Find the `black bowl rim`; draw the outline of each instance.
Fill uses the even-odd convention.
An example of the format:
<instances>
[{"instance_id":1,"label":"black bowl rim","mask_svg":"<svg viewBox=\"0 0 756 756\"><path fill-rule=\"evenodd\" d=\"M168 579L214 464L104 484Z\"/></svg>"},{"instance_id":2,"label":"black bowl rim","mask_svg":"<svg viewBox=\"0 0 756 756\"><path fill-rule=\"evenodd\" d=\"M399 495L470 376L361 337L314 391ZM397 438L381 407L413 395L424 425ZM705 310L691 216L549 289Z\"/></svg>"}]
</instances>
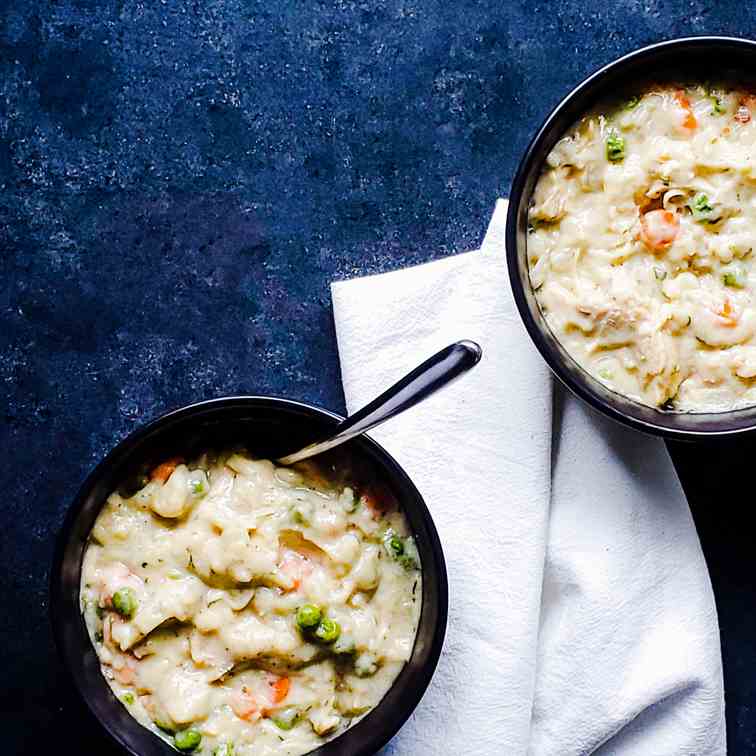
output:
<instances>
[{"instance_id":1,"label":"black bowl rim","mask_svg":"<svg viewBox=\"0 0 756 756\"><path fill-rule=\"evenodd\" d=\"M87 476L70 503L58 532L48 580L49 614L56 651L69 681L93 718L119 747L133 756L142 756L122 741L117 731L97 716L84 691L80 689L72 670L69 657L65 652L61 629L62 584L60 578L68 536L88 495L105 470L118 459L163 424L214 408L229 407L237 404L245 406L284 407L337 421L345 419L342 415L316 405L275 395L229 395L196 402L170 410L151 419L128 434L107 453ZM438 617L426 663L421 669L421 677L413 687L410 704L390 718L391 724L383 737L374 737L365 753L378 752L396 735L412 714L422 699L434 675L443 647L448 621L448 579L445 559L440 539L431 514L421 494L405 470L387 450L367 434L362 434L361 441L372 449L419 506L420 514L428 530L430 548L435 561L438 583L438 591L436 596ZM328 748L361 724L363 719L332 740L309 752L307 756L326 754ZM370 713L377 712L383 703L383 698Z\"/></svg>"},{"instance_id":2,"label":"black bowl rim","mask_svg":"<svg viewBox=\"0 0 756 756\"><path fill-rule=\"evenodd\" d=\"M536 157L543 141L549 138L554 122L577 101L591 97L592 90L604 79L639 61L651 60L659 54L678 48L704 49L709 47L724 46L756 53L756 40L720 35L694 35L661 41L631 51L597 69L569 91L550 112L535 133L523 154L511 186L505 233L506 256L511 289L521 318L532 341L551 370L563 385L590 406L618 422L645 433L673 440L692 440L730 436L753 431L756 427L756 407L746 407L714 413L677 413L667 412L635 402L639 407L652 409L659 421L649 421L629 414L614 406L613 402L595 392L588 384L589 374L575 362L580 378L576 378L576 373L567 369L564 360L547 343L528 302L519 276L518 221L518 212L529 177L543 165ZM686 415L722 419L722 427L706 428L679 428L665 422L664 418ZM747 421L725 427L727 420L745 416Z\"/></svg>"}]
</instances>

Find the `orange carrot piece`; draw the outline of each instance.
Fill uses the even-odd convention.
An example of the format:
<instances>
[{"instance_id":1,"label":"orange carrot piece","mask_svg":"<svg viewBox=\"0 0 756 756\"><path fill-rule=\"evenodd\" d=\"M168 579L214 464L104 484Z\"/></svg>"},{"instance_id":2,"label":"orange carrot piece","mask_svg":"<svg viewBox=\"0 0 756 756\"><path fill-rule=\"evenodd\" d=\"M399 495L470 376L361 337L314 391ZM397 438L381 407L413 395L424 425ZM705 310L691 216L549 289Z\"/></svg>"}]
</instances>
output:
<instances>
[{"instance_id":1,"label":"orange carrot piece","mask_svg":"<svg viewBox=\"0 0 756 756\"><path fill-rule=\"evenodd\" d=\"M735 327L737 324L737 316L733 312L729 299L726 299L722 309L717 313L725 322L722 324L726 327Z\"/></svg>"},{"instance_id":2,"label":"orange carrot piece","mask_svg":"<svg viewBox=\"0 0 756 756\"><path fill-rule=\"evenodd\" d=\"M642 215L640 221L641 226L640 237L644 244L652 250L659 252L668 249L672 244L677 236L679 229L679 219L675 213L667 210L657 209Z\"/></svg>"},{"instance_id":3,"label":"orange carrot piece","mask_svg":"<svg viewBox=\"0 0 756 756\"><path fill-rule=\"evenodd\" d=\"M685 115L682 124L684 128L692 130L697 127L697 120L692 110L689 100L682 89L675 92L675 99L679 106L685 111Z\"/></svg>"},{"instance_id":4,"label":"orange carrot piece","mask_svg":"<svg viewBox=\"0 0 756 756\"><path fill-rule=\"evenodd\" d=\"M150 476L152 480L156 480L165 483L179 464L183 463L183 458L179 457L174 457L162 463L153 469Z\"/></svg>"},{"instance_id":5,"label":"orange carrot piece","mask_svg":"<svg viewBox=\"0 0 756 756\"><path fill-rule=\"evenodd\" d=\"M289 693L291 683L289 677L280 677L270 684L273 692L273 703L277 704L283 701Z\"/></svg>"}]
</instances>

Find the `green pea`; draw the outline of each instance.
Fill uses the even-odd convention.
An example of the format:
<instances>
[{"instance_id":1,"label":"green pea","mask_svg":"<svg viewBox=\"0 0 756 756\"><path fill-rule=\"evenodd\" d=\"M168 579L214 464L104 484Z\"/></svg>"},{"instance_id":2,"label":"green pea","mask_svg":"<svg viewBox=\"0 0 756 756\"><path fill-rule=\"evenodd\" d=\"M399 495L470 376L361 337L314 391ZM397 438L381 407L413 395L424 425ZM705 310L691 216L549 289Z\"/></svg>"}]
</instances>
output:
<instances>
[{"instance_id":1,"label":"green pea","mask_svg":"<svg viewBox=\"0 0 756 756\"><path fill-rule=\"evenodd\" d=\"M704 193L697 193L689 203L693 218L696 222L705 223L710 223L715 222L718 218L715 209L709 200L708 196Z\"/></svg>"},{"instance_id":2,"label":"green pea","mask_svg":"<svg viewBox=\"0 0 756 756\"><path fill-rule=\"evenodd\" d=\"M731 267L723 270L723 273L722 277L724 285L733 288L744 288L747 282L747 280L743 270L736 266Z\"/></svg>"},{"instance_id":3,"label":"green pea","mask_svg":"<svg viewBox=\"0 0 756 756\"><path fill-rule=\"evenodd\" d=\"M624 138L616 134L610 134L606 140L606 153L607 159L611 162L622 162L625 157L625 151L626 143Z\"/></svg>"},{"instance_id":4,"label":"green pea","mask_svg":"<svg viewBox=\"0 0 756 756\"><path fill-rule=\"evenodd\" d=\"M322 612L317 606L310 604L305 604L297 609L296 621L299 628L305 630L316 628L320 622L322 617Z\"/></svg>"},{"instance_id":5,"label":"green pea","mask_svg":"<svg viewBox=\"0 0 756 756\"><path fill-rule=\"evenodd\" d=\"M124 587L119 589L114 593L112 601L116 612L127 619L131 619L136 613L138 607L138 603L134 590L128 587Z\"/></svg>"},{"instance_id":6,"label":"green pea","mask_svg":"<svg viewBox=\"0 0 756 756\"><path fill-rule=\"evenodd\" d=\"M294 522L301 525L305 527L309 527L310 523L301 510L295 508L292 513L292 517Z\"/></svg>"},{"instance_id":7,"label":"green pea","mask_svg":"<svg viewBox=\"0 0 756 756\"><path fill-rule=\"evenodd\" d=\"M404 544L401 538L395 533L393 529L389 528L385 532L382 537L383 545L388 555L397 560L404 552Z\"/></svg>"},{"instance_id":8,"label":"green pea","mask_svg":"<svg viewBox=\"0 0 756 756\"><path fill-rule=\"evenodd\" d=\"M390 555L396 558L400 557L404 552L404 545L402 541L398 536L394 535L387 539L386 544L387 550L389 551Z\"/></svg>"},{"instance_id":9,"label":"green pea","mask_svg":"<svg viewBox=\"0 0 756 756\"><path fill-rule=\"evenodd\" d=\"M164 732L173 735L176 731L176 727L166 721L159 719L155 719L154 723L158 728Z\"/></svg>"},{"instance_id":10,"label":"green pea","mask_svg":"<svg viewBox=\"0 0 756 756\"><path fill-rule=\"evenodd\" d=\"M383 543L387 553L402 566L406 569L416 569L419 565L419 557L412 537L408 537L404 540L394 533L390 528L384 535Z\"/></svg>"},{"instance_id":11,"label":"green pea","mask_svg":"<svg viewBox=\"0 0 756 756\"><path fill-rule=\"evenodd\" d=\"M315 636L324 643L333 643L339 638L341 631L340 625L335 621L327 617L323 617L314 632Z\"/></svg>"},{"instance_id":12,"label":"green pea","mask_svg":"<svg viewBox=\"0 0 756 756\"><path fill-rule=\"evenodd\" d=\"M212 752L212 756L234 756L235 751L233 743L227 742L217 746Z\"/></svg>"},{"instance_id":13,"label":"green pea","mask_svg":"<svg viewBox=\"0 0 756 756\"><path fill-rule=\"evenodd\" d=\"M188 729L176 733L174 737L174 744L177 749L182 752L187 753L195 751L200 745L202 738L201 734L196 730L192 729Z\"/></svg>"},{"instance_id":14,"label":"green pea","mask_svg":"<svg viewBox=\"0 0 756 756\"><path fill-rule=\"evenodd\" d=\"M121 699L124 704L129 705L133 705L135 701L134 695L130 692L126 692Z\"/></svg>"},{"instance_id":15,"label":"green pea","mask_svg":"<svg viewBox=\"0 0 756 756\"><path fill-rule=\"evenodd\" d=\"M279 729L287 731L292 729L297 723L299 719L299 711L294 707L288 707L276 713L276 716L271 719Z\"/></svg>"},{"instance_id":16,"label":"green pea","mask_svg":"<svg viewBox=\"0 0 756 756\"><path fill-rule=\"evenodd\" d=\"M708 95L712 105L711 115L724 115L727 111L726 107L722 103L720 97L713 95Z\"/></svg>"},{"instance_id":17,"label":"green pea","mask_svg":"<svg viewBox=\"0 0 756 756\"><path fill-rule=\"evenodd\" d=\"M196 469L190 473L187 483L191 495L196 499L204 497L209 492L208 480L205 472L201 469Z\"/></svg>"}]
</instances>

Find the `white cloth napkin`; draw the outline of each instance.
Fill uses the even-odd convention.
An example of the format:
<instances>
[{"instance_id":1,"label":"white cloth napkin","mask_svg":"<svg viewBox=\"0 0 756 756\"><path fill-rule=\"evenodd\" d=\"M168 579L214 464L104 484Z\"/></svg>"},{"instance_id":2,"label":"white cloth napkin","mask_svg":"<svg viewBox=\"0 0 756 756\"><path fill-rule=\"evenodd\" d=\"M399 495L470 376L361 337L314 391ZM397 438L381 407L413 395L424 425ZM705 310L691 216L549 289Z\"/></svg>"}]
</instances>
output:
<instances>
[{"instance_id":1,"label":"white cloth napkin","mask_svg":"<svg viewBox=\"0 0 756 756\"><path fill-rule=\"evenodd\" d=\"M507 201L499 201L481 250L400 271L333 284L332 292L344 390L351 413L432 353L458 338L473 338L484 347L482 363L457 383L373 432L414 479L431 510L444 547L450 584L450 615L444 651L431 686L411 719L384 752L401 756L489 756L601 754L651 756L705 756L725 753L724 699L717 619L710 582L690 512L663 444L610 423L555 387L518 318L509 288L502 243Z\"/></svg>"}]
</instances>

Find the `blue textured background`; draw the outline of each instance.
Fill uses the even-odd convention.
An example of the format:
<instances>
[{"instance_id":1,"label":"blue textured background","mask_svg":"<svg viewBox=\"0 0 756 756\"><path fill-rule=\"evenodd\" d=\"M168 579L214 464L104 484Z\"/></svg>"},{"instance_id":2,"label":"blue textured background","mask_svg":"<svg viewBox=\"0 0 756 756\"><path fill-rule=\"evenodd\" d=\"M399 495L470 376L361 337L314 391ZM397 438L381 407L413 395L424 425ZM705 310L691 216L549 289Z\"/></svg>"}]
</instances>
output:
<instances>
[{"instance_id":1,"label":"blue textured background","mask_svg":"<svg viewBox=\"0 0 756 756\"><path fill-rule=\"evenodd\" d=\"M82 753L110 751L67 694L53 651L47 621L46 579L54 534L79 483L106 450L145 419L189 401L235 392L271 392L343 409L328 283L336 278L391 269L473 247L480 241L496 196L505 195L520 154L539 121L566 91L594 68L641 44L690 33L747 33L755 28L756 10L744 2L488 2L415 0L288 2L80 0L0 0L0 209L1 291L0 374L4 419L0 441L0 542L3 751L7 753L41 754L54 744ZM743 521L751 502L736 484L753 457L751 444L677 449L675 455L696 514L716 590L722 626L731 753L756 753L756 614L752 578L756 556ZM55 725L54 741L42 730Z\"/></svg>"}]
</instances>

